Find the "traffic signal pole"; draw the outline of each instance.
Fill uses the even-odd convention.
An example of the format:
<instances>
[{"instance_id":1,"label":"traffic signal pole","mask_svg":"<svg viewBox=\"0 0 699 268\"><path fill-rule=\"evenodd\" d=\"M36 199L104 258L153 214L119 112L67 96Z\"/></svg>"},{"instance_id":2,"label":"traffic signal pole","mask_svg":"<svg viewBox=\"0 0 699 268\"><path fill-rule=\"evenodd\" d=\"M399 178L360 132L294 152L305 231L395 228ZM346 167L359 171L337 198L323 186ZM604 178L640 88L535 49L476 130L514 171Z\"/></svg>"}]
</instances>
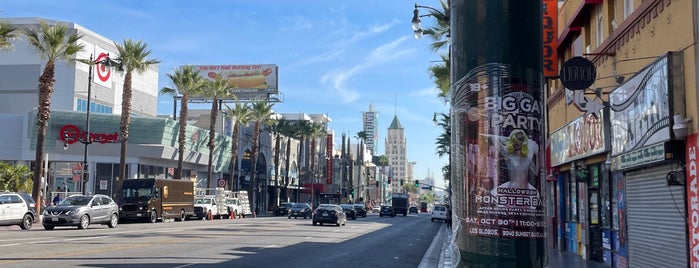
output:
<instances>
[{"instance_id":1,"label":"traffic signal pole","mask_svg":"<svg viewBox=\"0 0 699 268\"><path fill-rule=\"evenodd\" d=\"M454 225L455 243L460 253L460 263L468 267L542 267L546 265L545 221L543 167L545 121L543 117L544 102L543 79L542 0L451 0L450 32L451 36L451 78L450 101L452 148L451 160L452 202Z\"/></svg>"}]
</instances>

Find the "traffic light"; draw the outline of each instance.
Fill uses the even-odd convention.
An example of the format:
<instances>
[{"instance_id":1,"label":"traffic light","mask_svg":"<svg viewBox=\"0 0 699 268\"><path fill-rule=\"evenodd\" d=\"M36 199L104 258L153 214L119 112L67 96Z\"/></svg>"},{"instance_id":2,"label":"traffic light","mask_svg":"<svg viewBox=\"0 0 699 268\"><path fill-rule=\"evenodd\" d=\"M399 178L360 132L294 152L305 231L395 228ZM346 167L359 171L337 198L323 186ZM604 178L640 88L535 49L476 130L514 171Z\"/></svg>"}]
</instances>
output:
<instances>
[{"instance_id":1,"label":"traffic light","mask_svg":"<svg viewBox=\"0 0 699 268\"><path fill-rule=\"evenodd\" d=\"M353 197L355 193L354 188L351 192L351 194Z\"/></svg>"},{"instance_id":2,"label":"traffic light","mask_svg":"<svg viewBox=\"0 0 699 268\"><path fill-rule=\"evenodd\" d=\"M390 184L391 184L391 177L388 177L388 179L387 183Z\"/></svg>"},{"instance_id":3,"label":"traffic light","mask_svg":"<svg viewBox=\"0 0 699 268\"><path fill-rule=\"evenodd\" d=\"M415 187L419 187L419 180L415 180L414 185L415 183Z\"/></svg>"}]
</instances>

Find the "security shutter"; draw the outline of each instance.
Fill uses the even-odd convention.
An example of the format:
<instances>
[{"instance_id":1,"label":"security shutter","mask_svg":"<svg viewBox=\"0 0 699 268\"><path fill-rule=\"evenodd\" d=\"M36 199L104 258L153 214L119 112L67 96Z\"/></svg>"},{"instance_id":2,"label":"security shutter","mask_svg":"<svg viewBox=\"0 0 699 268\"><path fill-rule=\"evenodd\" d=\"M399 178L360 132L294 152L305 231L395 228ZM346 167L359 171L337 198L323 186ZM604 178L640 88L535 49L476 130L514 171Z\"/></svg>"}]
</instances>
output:
<instances>
[{"instance_id":1,"label":"security shutter","mask_svg":"<svg viewBox=\"0 0 699 268\"><path fill-rule=\"evenodd\" d=\"M629 267L688 267L687 261L686 232L685 200L683 186L667 186L666 176L669 172L679 170L676 165L665 165L655 168L631 171L626 173L628 246L629 253L628 257Z\"/></svg>"}]
</instances>

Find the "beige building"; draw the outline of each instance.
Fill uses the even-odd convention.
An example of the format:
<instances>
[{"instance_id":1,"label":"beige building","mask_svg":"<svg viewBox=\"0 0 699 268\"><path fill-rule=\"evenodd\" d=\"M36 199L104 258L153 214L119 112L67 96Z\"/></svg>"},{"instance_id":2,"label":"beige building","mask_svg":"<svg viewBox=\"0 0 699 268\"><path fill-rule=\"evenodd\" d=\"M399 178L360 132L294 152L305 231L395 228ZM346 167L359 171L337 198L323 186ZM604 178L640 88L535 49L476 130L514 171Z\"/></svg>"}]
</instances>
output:
<instances>
[{"instance_id":1,"label":"beige building","mask_svg":"<svg viewBox=\"0 0 699 268\"><path fill-rule=\"evenodd\" d=\"M396 115L394 117L387 131L387 136L385 142L385 154L388 159L388 166L390 166L389 175L391 183L389 185L392 192L400 192L404 183L409 183L407 175L407 145L404 129Z\"/></svg>"},{"instance_id":2,"label":"beige building","mask_svg":"<svg viewBox=\"0 0 699 268\"><path fill-rule=\"evenodd\" d=\"M697 120L697 14L699 10L697 1L642 0L567 0L558 3L557 43L558 65L562 76L547 80L547 102L550 163L547 173L550 225L549 246L552 250L569 251L583 258L599 262L611 267L687 267L697 261L690 253L697 244L687 233L696 233L698 223L692 224L691 216L698 212L684 201L696 200L696 191L684 191L685 185L694 183L695 175L696 160L690 157L696 146ZM597 72L585 72L589 67L581 64L567 70L564 65L575 56L588 60ZM584 90L570 90L565 86L571 80L591 82Z\"/></svg>"}]
</instances>

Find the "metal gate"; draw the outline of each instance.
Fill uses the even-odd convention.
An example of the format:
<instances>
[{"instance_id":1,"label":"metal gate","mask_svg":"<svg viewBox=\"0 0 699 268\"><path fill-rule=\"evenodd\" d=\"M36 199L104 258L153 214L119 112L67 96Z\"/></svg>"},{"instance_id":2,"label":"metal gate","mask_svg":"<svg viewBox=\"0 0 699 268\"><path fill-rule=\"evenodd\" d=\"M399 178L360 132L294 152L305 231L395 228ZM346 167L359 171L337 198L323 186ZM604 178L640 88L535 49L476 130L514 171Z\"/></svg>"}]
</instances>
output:
<instances>
[{"instance_id":1,"label":"metal gate","mask_svg":"<svg viewBox=\"0 0 699 268\"><path fill-rule=\"evenodd\" d=\"M685 197L684 186L668 186L666 177L669 172L681 170L677 165L666 165L650 169L636 170L626 173L628 239L629 251L629 267L687 267L687 246Z\"/></svg>"}]
</instances>

